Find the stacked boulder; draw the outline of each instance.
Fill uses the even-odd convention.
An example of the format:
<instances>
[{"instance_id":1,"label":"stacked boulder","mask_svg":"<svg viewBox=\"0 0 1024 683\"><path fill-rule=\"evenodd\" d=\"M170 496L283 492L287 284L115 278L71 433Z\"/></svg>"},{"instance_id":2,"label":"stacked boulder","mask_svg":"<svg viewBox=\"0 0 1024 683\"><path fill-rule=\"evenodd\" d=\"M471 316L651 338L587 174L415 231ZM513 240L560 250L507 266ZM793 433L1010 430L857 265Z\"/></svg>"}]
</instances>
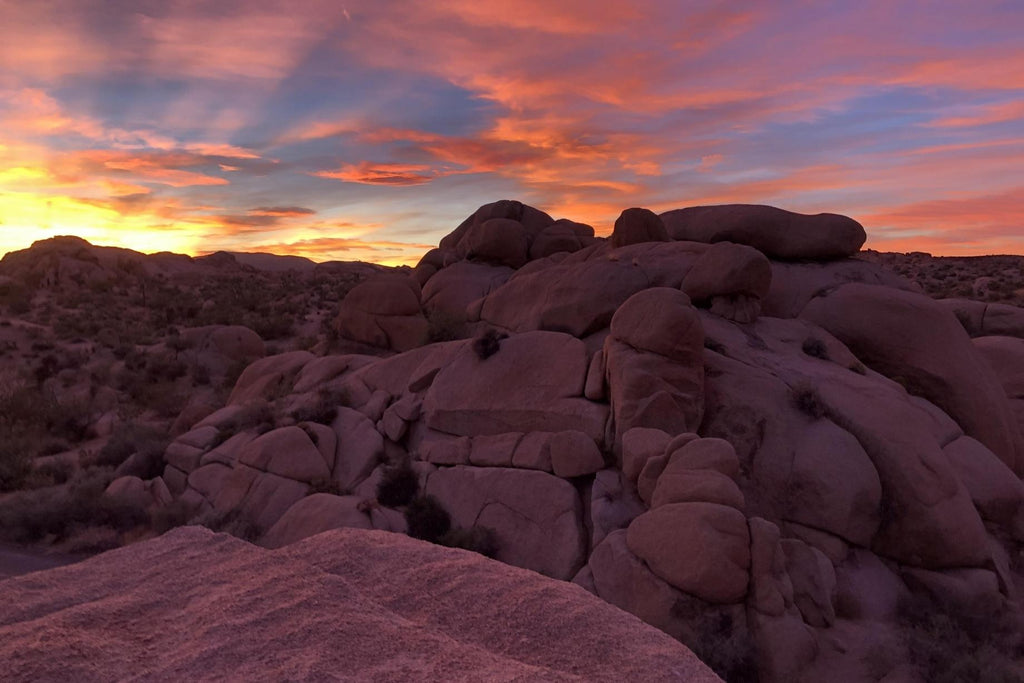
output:
<instances>
[{"instance_id":1,"label":"stacked boulder","mask_svg":"<svg viewBox=\"0 0 1024 683\"><path fill-rule=\"evenodd\" d=\"M766 206L697 207L656 215L640 208L624 211L610 239L513 201L481 207L422 260L410 276L367 283L350 294L338 319L343 335L396 354L326 356L295 352L258 360L242 374L227 406L202 420L168 448L164 478L175 496L201 510L236 511L252 521L262 544L275 547L335 525L403 531L411 509L382 504L379 486L398 467L413 472L419 491L443 505L455 528L488 528L497 542L496 559L578 584L690 645L726 679L760 675L762 681L824 680L841 670L845 680L914 679L898 613L912 596L991 604L1016 615L1017 574L1011 559L1024 538L1021 415L1024 336L969 335L954 312L875 264L855 258L865 232L854 220L829 214L802 216ZM455 338L424 344L440 315L460 328Z\"/></svg>"}]
</instances>

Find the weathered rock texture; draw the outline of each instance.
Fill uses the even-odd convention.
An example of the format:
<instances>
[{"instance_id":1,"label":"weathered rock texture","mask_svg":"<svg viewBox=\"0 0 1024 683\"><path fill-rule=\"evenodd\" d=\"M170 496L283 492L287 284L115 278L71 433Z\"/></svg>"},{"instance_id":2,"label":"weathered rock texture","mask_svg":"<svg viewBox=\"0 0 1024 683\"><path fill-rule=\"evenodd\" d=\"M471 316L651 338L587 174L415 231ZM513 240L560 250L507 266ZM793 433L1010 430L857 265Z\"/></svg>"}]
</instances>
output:
<instances>
[{"instance_id":1,"label":"weathered rock texture","mask_svg":"<svg viewBox=\"0 0 1024 683\"><path fill-rule=\"evenodd\" d=\"M447 680L644 681L714 681L719 679L679 642L574 586L501 564L464 551L445 549L391 533L348 530L328 532L273 552L197 527L186 527L154 540L114 551L82 563L0 582L0 598L7 607L0 616L0 652L7 681L81 680L299 680L338 679L369 681Z\"/></svg>"},{"instance_id":2,"label":"weathered rock texture","mask_svg":"<svg viewBox=\"0 0 1024 683\"><path fill-rule=\"evenodd\" d=\"M350 293L339 319L340 329L393 354L387 358L358 355L317 357L303 350L262 358L244 370L226 406L202 419L167 448L163 480L174 498L200 515L239 514L266 547L285 546L324 529L347 526L399 532L420 529L422 504L408 508L377 489L399 467L447 512L454 528L439 541L475 545L505 562L578 584L689 645L726 677L775 681L914 679L905 623L896 617L909 601L951 595L1009 616L1017 614L1019 576L1013 561L1024 538L1024 487L1019 480L1024 446L1024 333L1015 327L1016 311L935 302L879 265L853 257L865 239L861 225L840 215L801 216L770 207L698 207L656 215L640 208L623 212L610 241L515 201L483 206L427 254L410 277L368 282ZM108 494L148 510L163 494L160 487L126 475ZM424 345L427 315L436 342Z\"/></svg>"}]
</instances>

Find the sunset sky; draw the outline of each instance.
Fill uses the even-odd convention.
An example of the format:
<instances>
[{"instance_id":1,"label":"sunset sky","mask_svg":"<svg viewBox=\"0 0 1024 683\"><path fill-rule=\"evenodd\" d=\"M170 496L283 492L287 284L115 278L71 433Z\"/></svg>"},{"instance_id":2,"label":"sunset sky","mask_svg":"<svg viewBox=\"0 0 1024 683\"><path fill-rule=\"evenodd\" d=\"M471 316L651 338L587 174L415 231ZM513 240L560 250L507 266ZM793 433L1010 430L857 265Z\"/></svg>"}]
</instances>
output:
<instances>
[{"instance_id":1,"label":"sunset sky","mask_svg":"<svg viewBox=\"0 0 1024 683\"><path fill-rule=\"evenodd\" d=\"M621 209L640 205L659 211L696 204L765 203L796 211L844 213L864 223L871 248L944 254L1024 253L1024 2L723 2L551 0L305 0L279 3L260 0L0 0L0 254L55 234L77 234L95 243L196 254L221 249L294 253L313 258L411 263L479 205L502 198L519 199L557 216L587 222L606 235Z\"/></svg>"}]
</instances>

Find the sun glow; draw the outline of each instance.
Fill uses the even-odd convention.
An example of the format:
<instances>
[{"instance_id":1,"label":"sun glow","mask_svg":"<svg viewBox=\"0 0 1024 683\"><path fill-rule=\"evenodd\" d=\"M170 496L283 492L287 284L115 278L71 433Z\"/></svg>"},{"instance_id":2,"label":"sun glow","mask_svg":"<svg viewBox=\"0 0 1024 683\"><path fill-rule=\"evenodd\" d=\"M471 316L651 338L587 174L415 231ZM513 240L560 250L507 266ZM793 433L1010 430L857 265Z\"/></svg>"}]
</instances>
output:
<instances>
[{"instance_id":1,"label":"sun glow","mask_svg":"<svg viewBox=\"0 0 1024 683\"><path fill-rule=\"evenodd\" d=\"M137 215L123 215L111 208L92 204L86 200L54 195L42 197L30 193L4 192L0 195L0 253L26 248L34 241L60 235L76 235L98 245L122 246L143 252L173 251L180 253L194 253L199 241L198 236L187 229L154 229L155 217L145 213Z\"/></svg>"}]
</instances>

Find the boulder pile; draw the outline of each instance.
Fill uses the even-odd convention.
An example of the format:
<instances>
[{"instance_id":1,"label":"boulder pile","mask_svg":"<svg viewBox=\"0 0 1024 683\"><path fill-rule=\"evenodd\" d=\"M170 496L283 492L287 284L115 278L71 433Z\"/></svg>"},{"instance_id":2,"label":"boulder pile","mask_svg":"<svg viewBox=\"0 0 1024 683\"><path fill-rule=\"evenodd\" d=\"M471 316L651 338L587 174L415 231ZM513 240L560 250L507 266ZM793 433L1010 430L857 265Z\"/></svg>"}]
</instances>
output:
<instances>
[{"instance_id":1,"label":"boulder pile","mask_svg":"<svg viewBox=\"0 0 1024 683\"><path fill-rule=\"evenodd\" d=\"M911 602L922 597L953 610L984 603L1001 615L1018 615L1019 552L1024 536L1024 332L1022 311L990 310L981 322L973 308L932 301L906 280L856 256L865 232L855 220L835 215L806 216L759 206L695 207L657 215L641 208L624 211L609 239L514 201L483 205L407 274L369 280L349 293L336 322L341 335L379 349L376 354L317 357L299 351L261 359L244 371L227 405L197 423L168 448L164 482L173 496L201 514L244 514L265 546L280 547L331 526L406 531L410 515L377 501L380 483L395 466L411 467L423 493L445 507L455 528L491 530L498 560L579 585L689 645L725 679L774 681L915 680L921 670L904 618Z\"/></svg>"}]
</instances>

